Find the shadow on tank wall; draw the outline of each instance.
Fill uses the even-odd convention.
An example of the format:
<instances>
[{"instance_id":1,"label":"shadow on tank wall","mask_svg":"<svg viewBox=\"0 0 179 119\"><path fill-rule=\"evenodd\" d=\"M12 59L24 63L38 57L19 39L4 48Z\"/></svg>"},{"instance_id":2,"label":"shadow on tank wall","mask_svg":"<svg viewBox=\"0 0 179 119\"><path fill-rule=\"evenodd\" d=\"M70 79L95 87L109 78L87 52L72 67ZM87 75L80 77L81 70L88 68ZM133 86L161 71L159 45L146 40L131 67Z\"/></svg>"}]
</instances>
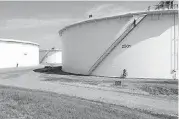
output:
<instances>
[{"instance_id":1,"label":"shadow on tank wall","mask_svg":"<svg viewBox=\"0 0 179 119\"><path fill-rule=\"evenodd\" d=\"M147 16L144 20L135 27L124 39L118 46L119 46L125 42L130 40L130 44L131 48L140 43L146 41L144 40L148 40L152 38L158 37L163 33L173 26L172 23L173 21L166 23L165 24L161 22L159 17L159 20L157 19L156 18L157 17L159 16L155 16L155 17L155 19L151 20L153 16ZM123 48L119 50L116 55L118 55L122 53L127 50L128 50L127 48ZM135 35L135 37L132 36ZM119 47L115 48L118 49L118 48ZM113 54L112 52L111 54Z\"/></svg>"},{"instance_id":2,"label":"shadow on tank wall","mask_svg":"<svg viewBox=\"0 0 179 119\"><path fill-rule=\"evenodd\" d=\"M137 45L143 43L146 41L150 41L151 39L155 41L159 37L165 32L173 27L174 25L173 20L174 22L173 15L171 18L171 15L160 15L162 16L156 15L148 15L142 22L137 25L134 29L114 50L102 63L103 65L103 62L105 66L101 65L98 67L99 69L93 73L93 75L108 76L110 75L111 77L110 73L115 74L114 76L116 76L117 72L121 76L120 71L122 74L122 69L121 71L117 70L113 70L116 68L118 69L118 67L114 65L113 64L119 55L121 55L130 50L130 51L134 50L132 49L139 46ZM122 48L122 46L124 43L128 45L129 43L130 47L128 48ZM131 60L132 62L132 58L127 60ZM169 40L173 38L170 36L171 37ZM137 71L137 66L136 69ZM136 55L135 57L137 57ZM137 52L136 53L137 55Z\"/></svg>"}]
</instances>

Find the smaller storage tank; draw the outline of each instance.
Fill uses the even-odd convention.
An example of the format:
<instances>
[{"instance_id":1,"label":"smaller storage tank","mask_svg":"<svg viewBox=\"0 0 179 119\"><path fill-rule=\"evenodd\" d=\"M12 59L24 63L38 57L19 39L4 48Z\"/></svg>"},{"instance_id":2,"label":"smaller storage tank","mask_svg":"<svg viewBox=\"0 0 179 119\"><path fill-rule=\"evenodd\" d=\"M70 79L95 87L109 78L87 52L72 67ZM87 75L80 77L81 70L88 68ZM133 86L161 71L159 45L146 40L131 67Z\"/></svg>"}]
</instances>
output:
<instances>
[{"instance_id":1,"label":"smaller storage tank","mask_svg":"<svg viewBox=\"0 0 179 119\"><path fill-rule=\"evenodd\" d=\"M40 52L40 63L43 64L57 64L61 65L62 61L62 54L61 50L52 48L52 49L47 50L41 49Z\"/></svg>"},{"instance_id":2,"label":"smaller storage tank","mask_svg":"<svg viewBox=\"0 0 179 119\"><path fill-rule=\"evenodd\" d=\"M35 43L27 41L23 41L10 39L4 39L0 38L0 68L9 68L20 67L35 66L39 65L39 45Z\"/></svg>"}]
</instances>

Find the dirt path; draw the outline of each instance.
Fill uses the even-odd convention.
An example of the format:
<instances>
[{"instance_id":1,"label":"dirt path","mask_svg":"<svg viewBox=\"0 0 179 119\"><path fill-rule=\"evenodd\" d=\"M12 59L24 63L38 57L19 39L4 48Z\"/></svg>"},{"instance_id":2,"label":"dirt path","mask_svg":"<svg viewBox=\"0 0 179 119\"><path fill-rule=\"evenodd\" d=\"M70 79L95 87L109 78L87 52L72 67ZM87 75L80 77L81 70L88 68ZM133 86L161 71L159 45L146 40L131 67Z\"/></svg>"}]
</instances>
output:
<instances>
[{"instance_id":1,"label":"dirt path","mask_svg":"<svg viewBox=\"0 0 179 119\"><path fill-rule=\"evenodd\" d=\"M171 100L159 98L142 96L143 95L134 95L126 93L117 92L106 90L101 89L103 88L98 89L94 87L91 86L90 88L86 86L83 84L76 84L70 85L62 83L56 83L44 81L41 80L44 80L43 74L41 74L30 71L31 72L27 72L22 75L9 77L10 75L1 75L0 80L0 84L20 87L32 89L38 89L42 90L55 92L61 94L65 94L70 96L74 96L95 101L99 101L123 106L144 111L153 113L154 114L162 114L174 116L177 116L178 107L176 106L178 105L177 100ZM11 74L11 75L15 75L16 74Z\"/></svg>"}]
</instances>

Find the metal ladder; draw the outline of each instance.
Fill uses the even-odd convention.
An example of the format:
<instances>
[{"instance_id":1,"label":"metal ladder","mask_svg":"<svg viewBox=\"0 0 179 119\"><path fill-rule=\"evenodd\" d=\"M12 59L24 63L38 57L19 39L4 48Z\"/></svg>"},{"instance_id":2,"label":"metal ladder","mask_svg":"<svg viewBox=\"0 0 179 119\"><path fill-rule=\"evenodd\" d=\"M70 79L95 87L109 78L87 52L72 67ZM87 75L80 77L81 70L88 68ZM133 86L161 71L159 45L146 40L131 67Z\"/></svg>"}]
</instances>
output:
<instances>
[{"instance_id":1,"label":"metal ladder","mask_svg":"<svg viewBox=\"0 0 179 119\"><path fill-rule=\"evenodd\" d=\"M116 39L108 48L99 58L93 65L88 72L88 73L90 76L93 72L105 59L118 45L118 44L122 42L127 35L143 20L147 15L145 14L141 15L136 17L138 18L132 17L120 31L118 35L117 33L117 37ZM134 22L134 18L135 20L135 25Z\"/></svg>"}]
</instances>

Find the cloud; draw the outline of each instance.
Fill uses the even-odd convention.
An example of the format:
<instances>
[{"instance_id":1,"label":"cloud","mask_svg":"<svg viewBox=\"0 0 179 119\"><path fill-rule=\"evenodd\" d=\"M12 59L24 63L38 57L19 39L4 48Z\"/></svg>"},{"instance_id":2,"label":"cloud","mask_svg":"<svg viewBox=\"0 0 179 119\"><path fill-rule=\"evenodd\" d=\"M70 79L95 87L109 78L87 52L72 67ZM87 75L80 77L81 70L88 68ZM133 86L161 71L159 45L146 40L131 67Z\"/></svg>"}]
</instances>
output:
<instances>
[{"instance_id":1,"label":"cloud","mask_svg":"<svg viewBox=\"0 0 179 119\"><path fill-rule=\"evenodd\" d=\"M30 41L39 43L40 44L40 48L50 48L56 46L54 47L59 48L61 47L61 43L60 38L58 32L60 29L69 24L71 24L81 19L79 18L74 19L68 18L50 18L46 19L34 18L29 19L25 18L17 19L13 18L15 19L7 20L0 20L0 36L4 38L8 38L22 40Z\"/></svg>"},{"instance_id":2,"label":"cloud","mask_svg":"<svg viewBox=\"0 0 179 119\"><path fill-rule=\"evenodd\" d=\"M1 24L0 30L17 30L21 29L34 28L42 27L53 26L64 26L71 23L78 21L78 19L73 19L67 18L59 19L61 18L57 19L38 19L34 18L28 19L24 18L22 19L14 19L3 21L3 24Z\"/></svg>"},{"instance_id":3,"label":"cloud","mask_svg":"<svg viewBox=\"0 0 179 119\"><path fill-rule=\"evenodd\" d=\"M86 12L88 13L86 13L87 15L91 14L95 17L97 17L110 16L117 15L131 11L129 8L124 8L124 7L120 5L110 4L105 4L98 6L94 6L93 8Z\"/></svg>"}]
</instances>

